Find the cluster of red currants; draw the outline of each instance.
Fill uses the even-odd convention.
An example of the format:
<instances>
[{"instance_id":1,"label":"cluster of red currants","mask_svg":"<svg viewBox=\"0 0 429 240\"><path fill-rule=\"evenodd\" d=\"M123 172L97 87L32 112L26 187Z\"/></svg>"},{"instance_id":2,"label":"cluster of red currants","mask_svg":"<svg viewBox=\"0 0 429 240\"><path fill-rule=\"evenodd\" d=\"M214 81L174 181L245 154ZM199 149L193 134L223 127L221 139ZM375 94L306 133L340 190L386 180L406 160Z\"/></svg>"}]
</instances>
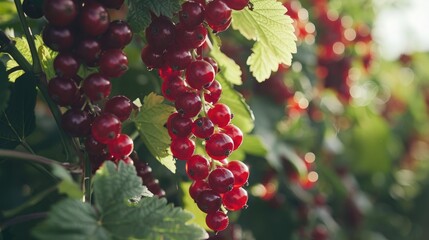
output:
<instances>
[{"instance_id":1,"label":"cluster of red currants","mask_svg":"<svg viewBox=\"0 0 429 240\"><path fill-rule=\"evenodd\" d=\"M244 163L237 161L228 162L227 157L242 144L243 134L240 129L231 123L233 115L227 105L218 102L222 92L221 84L215 80L215 76L219 69L215 60L209 57L203 57L202 48L206 41L208 32L205 23L215 32L220 32L225 30L230 26L232 9L240 10L249 4L249 1L230 1L214 0L207 3L203 1L188 1L182 4L182 9L179 13L179 22L176 24L168 18L162 16L153 18L145 33L148 45L142 50L142 60L148 68L157 68L162 80L162 92L165 98L173 102L177 111L169 117L166 126L172 140L170 148L175 159L186 160L186 174L194 181L190 188L190 194L202 211L207 213L206 220L207 226L216 231L222 231L227 227L229 222L226 210L235 211L239 210L246 206L248 198L247 192L241 187L247 182L249 175L248 167ZM199 141L204 145L207 156L195 154L195 141Z\"/></svg>"},{"instance_id":2,"label":"cluster of red currants","mask_svg":"<svg viewBox=\"0 0 429 240\"><path fill-rule=\"evenodd\" d=\"M42 34L43 39L46 45L53 50L58 52L53 64L56 76L48 82L48 92L55 103L67 109L62 116L62 127L71 137L85 138L84 144L95 171L104 160L110 160L132 162L128 157L133 149L133 140L127 135L121 133L122 122L128 119L133 108L133 104L127 97L119 95L109 98L111 87L110 78L119 77L128 69L128 59L122 50L132 39L132 33L128 24L123 21L116 21L110 22L109 15L107 8L118 8L123 4L123 0L113 1L101 0L97 1L67 0L45 0L43 7L44 14L49 23L45 27ZM95 72L83 79L77 74L81 67L87 69L92 68L91 72Z\"/></svg>"}]
</instances>

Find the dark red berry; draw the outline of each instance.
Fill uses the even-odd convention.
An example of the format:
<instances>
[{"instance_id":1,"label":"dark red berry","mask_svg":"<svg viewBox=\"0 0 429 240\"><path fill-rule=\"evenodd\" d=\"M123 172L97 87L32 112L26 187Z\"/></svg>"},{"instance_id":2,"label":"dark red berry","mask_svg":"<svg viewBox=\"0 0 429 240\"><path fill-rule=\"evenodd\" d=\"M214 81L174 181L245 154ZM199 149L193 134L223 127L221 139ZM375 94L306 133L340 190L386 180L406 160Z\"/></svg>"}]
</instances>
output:
<instances>
[{"instance_id":1,"label":"dark red berry","mask_svg":"<svg viewBox=\"0 0 429 240\"><path fill-rule=\"evenodd\" d=\"M46 45L51 49L55 51L64 51L69 49L73 46L74 42L74 34L69 28L57 27L47 24L44 29L42 35L43 40Z\"/></svg>"},{"instance_id":2,"label":"dark red berry","mask_svg":"<svg viewBox=\"0 0 429 240\"><path fill-rule=\"evenodd\" d=\"M57 75L60 76L71 78L75 76L79 70L80 64L76 57L72 54L67 52L60 52L55 58L53 63L54 69Z\"/></svg>"},{"instance_id":3,"label":"dark red berry","mask_svg":"<svg viewBox=\"0 0 429 240\"><path fill-rule=\"evenodd\" d=\"M234 187L240 187L247 183L249 176L249 169L247 165L239 161L230 161L225 167L233 173L234 177Z\"/></svg>"},{"instance_id":4,"label":"dark red berry","mask_svg":"<svg viewBox=\"0 0 429 240\"><path fill-rule=\"evenodd\" d=\"M232 22L232 18L230 18L225 24L217 25L208 25L212 28L213 32L213 33L217 33L222 32L228 29L230 26Z\"/></svg>"},{"instance_id":5,"label":"dark red berry","mask_svg":"<svg viewBox=\"0 0 429 240\"><path fill-rule=\"evenodd\" d=\"M173 22L169 19L165 17L158 17L153 19L150 25L146 28L145 32L147 43L157 50L160 51L164 50L172 44L173 44L175 37L175 27Z\"/></svg>"},{"instance_id":6,"label":"dark red berry","mask_svg":"<svg viewBox=\"0 0 429 240\"><path fill-rule=\"evenodd\" d=\"M212 213L217 211L220 209L222 202L221 198L219 194L212 190L205 190L200 193L196 200L196 202L201 211L205 212L206 213Z\"/></svg>"},{"instance_id":7,"label":"dark red berry","mask_svg":"<svg viewBox=\"0 0 429 240\"><path fill-rule=\"evenodd\" d=\"M228 106L224 104L220 103L216 103L212 108L208 110L207 114L208 116L212 122L220 127L224 127L230 123L231 119L231 112Z\"/></svg>"},{"instance_id":8,"label":"dark red berry","mask_svg":"<svg viewBox=\"0 0 429 240\"><path fill-rule=\"evenodd\" d=\"M49 22L52 25L60 27L64 27L69 25L73 22L77 15L78 11L78 7L75 1L71 0L43 0L43 10L45 17Z\"/></svg>"},{"instance_id":9,"label":"dark red berry","mask_svg":"<svg viewBox=\"0 0 429 240\"><path fill-rule=\"evenodd\" d=\"M160 51L156 49L149 45L146 45L142 50L141 55L141 59L148 69L159 68L163 67L164 65L163 50Z\"/></svg>"},{"instance_id":10,"label":"dark red berry","mask_svg":"<svg viewBox=\"0 0 429 240\"><path fill-rule=\"evenodd\" d=\"M211 64L216 74L219 70L219 68L217 63L216 60L212 59L214 58L208 57L204 57L203 60L204 60Z\"/></svg>"},{"instance_id":11,"label":"dark red berry","mask_svg":"<svg viewBox=\"0 0 429 240\"><path fill-rule=\"evenodd\" d=\"M102 45L104 49L121 49L123 48L131 42L133 35L133 34L130 27L125 21L115 20L109 24L109 26L105 33L103 35L101 39Z\"/></svg>"},{"instance_id":12,"label":"dark red berry","mask_svg":"<svg viewBox=\"0 0 429 240\"><path fill-rule=\"evenodd\" d=\"M192 60L192 56L190 51L182 49L168 49L164 56L167 65L169 65L172 69L177 70L182 70L186 68L191 62Z\"/></svg>"},{"instance_id":13,"label":"dark red berry","mask_svg":"<svg viewBox=\"0 0 429 240\"><path fill-rule=\"evenodd\" d=\"M51 79L48 84L48 92L54 102L61 106L68 106L73 104L77 97L78 93L78 89L76 83L70 78L58 77L54 77L56 78Z\"/></svg>"},{"instance_id":14,"label":"dark red berry","mask_svg":"<svg viewBox=\"0 0 429 240\"><path fill-rule=\"evenodd\" d=\"M116 9L120 9L124 2L124 0L96 0L99 2L105 7L108 8Z\"/></svg>"},{"instance_id":15,"label":"dark red berry","mask_svg":"<svg viewBox=\"0 0 429 240\"><path fill-rule=\"evenodd\" d=\"M129 98L126 97L121 95L117 95L109 99L105 104L104 111L107 112L111 113L118 117L119 120L123 122L124 121L128 119L132 111L133 107L133 106Z\"/></svg>"},{"instance_id":16,"label":"dark red berry","mask_svg":"<svg viewBox=\"0 0 429 240\"><path fill-rule=\"evenodd\" d=\"M195 120L192 125L192 132L196 137L204 139L209 138L214 132L214 125L209 118L205 117L202 117Z\"/></svg>"},{"instance_id":17,"label":"dark red berry","mask_svg":"<svg viewBox=\"0 0 429 240\"><path fill-rule=\"evenodd\" d=\"M226 24L231 21L231 17L232 11L223 1L219 0L214 0L207 4L205 14L205 19L208 24L211 28L217 32L220 32L218 28L225 25Z\"/></svg>"},{"instance_id":18,"label":"dark red berry","mask_svg":"<svg viewBox=\"0 0 429 240\"><path fill-rule=\"evenodd\" d=\"M105 51L101 54L99 62L100 70L101 73L108 77L119 77L123 75L128 69L128 60L125 54L122 50L116 49L110 49Z\"/></svg>"},{"instance_id":19,"label":"dark red berry","mask_svg":"<svg viewBox=\"0 0 429 240\"><path fill-rule=\"evenodd\" d=\"M106 150L106 145L99 142L92 137L92 135L89 135L85 140L85 149L89 154L94 155L98 155L105 154Z\"/></svg>"},{"instance_id":20,"label":"dark red berry","mask_svg":"<svg viewBox=\"0 0 429 240\"><path fill-rule=\"evenodd\" d=\"M43 12L43 4L39 3L41 2L37 0L24 0L22 4L22 7L24 12L29 18L36 19L43 17L44 13Z\"/></svg>"},{"instance_id":21,"label":"dark red berry","mask_svg":"<svg viewBox=\"0 0 429 240\"><path fill-rule=\"evenodd\" d=\"M200 194L204 191L209 190L211 190L207 182L200 180L202 181L194 181L191 185L189 189L189 193L192 198L192 199L196 200Z\"/></svg>"},{"instance_id":22,"label":"dark red berry","mask_svg":"<svg viewBox=\"0 0 429 240\"><path fill-rule=\"evenodd\" d=\"M226 229L229 223L229 219L227 215L224 213L220 211L217 211L213 213L209 213L206 217L206 223L208 227L214 231L219 232L217 231L222 231Z\"/></svg>"},{"instance_id":23,"label":"dark red berry","mask_svg":"<svg viewBox=\"0 0 429 240\"><path fill-rule=\"evenodd\" d=\"M206 28L201 24L190 30L180 29L179 30L180 26L178 27L177 34L177 40L176 38L177 47L180 49L187 49L185 50L194 49L200 47L203 45L207 37L208 32Z\"/></svg>"},{"instance_id":24,"label":"dark red berry","mask_svg":"<svg viewBox=\"0 0 429 240\"><path fill-rule=\"evenodd\" d=\"M208 86L214 81L215 73L215 72L211 64L203 60L198 60L193 62L187 67L186 72L186 80L189 85L193 88L198 90L203 88L204 86Z\"/></svg>"},{"instance_id":25,"label":"dark red berry","mask_svg":"<svg viewBox=\"0 0 429 240\"><path fill-rule=\"evenodd\" d=\"M193 154L195 150L195 143L191 140L189 138L183 137L179 138L179 137L172 140L170 147L172 154L174 157L180 160L186 160L190 158Z\"/></svg>"},{"instance_id":26,"label":"dark red berry","mask_svg":"<svg viewBox=\"0 0 429 240\"><path fill-rule=\"evenodd\" d=\"M329 237L329 233L326 227L320 224L319 224L312 230L311 235L311 240L327 240Z\"/></svg>"},{"instance_id":27,"label":"dark red berry","mask_svg":"<svg viewBox=\"0 0 429 240\"><path fill-rule=\"evenodd\" d=\"M83 90L86 96L92 101L97 101L105 98L108 97L111 91L111 83L109 79L98 73L93 73L86 78L83 83Z\"/></svg>"},{"instance_id":28,"label":"dark red berry","mask_svg":"<svg viewBox=\"0 0 429 240\"><path fill-rule=\"evenodd\" d=\"M87 1L82 8L79 17L79 25L81 30L86 34L90 36L98 36L104 33L108 29L110 20L109 19L109 15L106 9L100 4L94 1Z\"/></svg>"},{"instance_id":29,"label":"dark red berry","mask_svg":"<svg viewBox=\"0 0 429 240\"><path fill-rule=\"evenodd\" d=\"M240 210L247 205L248 197L247 191L240 187L239 188L235 188L228 192L223 195L222 198L223 205L229 210L232 211L236 211Z\"/></svg>"},{"instance_id":30,"label":"dark red berry","mask_svg":"<svg viewBox=\"0 0 429 240\"><path fill-rule=\"evenodd\" d=\"M73 137L84 137L90 134L91 124L91 120L92 120L88 113L86 111L82 111L79 109L71 109L69 110L63 114L61 121L61 125L65 132L69 134Z\"/></svg>"},{"instance_id":31,"label":"dark red berry","mask_svg":"<svg viewBox=\"0 0 429 240\"><path fill-rule=\"evenodd\" d=\"M232 190L234 185L234 177L231 171L225 168L221 167L214 169L210 174L209 173L208 180L209 186L215 191L218 193L225 193Z\"/></svg>"},{"instance_id":32,"label":"dark red berry","mask_svg":"<svg viewBox=\"0 0 429 240\"><path fill-rule=\"evenodd\" d=\"M179 137L187 137L190 135L192 128L192 119L190 118L186 118L181 116L177 113L173 113L168 119L167 124L168 134L169 132L170 137L174 138Z\"/></svg>"},{"instance_id":33,"label":"dark red berry","mask_svg":"<svg viewBox=\"0 0 429 240\"><path fill-rule=\"evenodd\" d=\"M232 124L228 124L227 126L223 127L222 126L221 132L225 133L226 134L232 138L234 143L234 150L235 150L242 144L243 140L243 134L241 130L239 128Z\"/></svg>"},{"instance_id":34,"label":"dark red berry","mask_svg":"<svg viewBox=\"0 0 429 240\"><path fill-rule=\"evenodd\" d=\"M233 141L229 136L223 133L214 133L206 142L205 148L208 155L212 158L217 160L221 160L226 158L230 155L233 150L234 146Z\"/></svg>"},{"instance_id":35,"label":"dark red berry","mask_svg":"<svg viewBox=\"0 0 429 240\"><path fill-rule=\"evenodd\" d=\"M219 82L215 80L205 89L209 91L209 93L204 93L204 97L206 101L211 103L214 104L218 102L220 98L222 92L222 88Z\"/></svg>"},{"instance_id":36,"label":"dark red berry","mask_svg":"<svg viewBox=\"0 0 429 240\"><path fill-rule=\"evenodd\" d=\"M122 125L120 121L115 115L108 113L103 113L103 114L95 118L92 127L91 131L92 135L96 141L101 142L99 143L107 144L111 142L115 139L117 138L120 133Z\"/></svg>"},{"instance_id":37,"label":"dark red berry","mask_svg":"<svg viewBox=\"0 0 429 240\"><path fill-rule=\"evenodd\" d=\"M181 11L179 13L179 17L180 21L186 29L191 30L204 21L204 6L200 4L201 3L188 1L184 3L183 2Z\"/></svg>"},{"instance_id":38,"label":"dark red berry","mask_svg":"<svg viewBox=\"0 0 429 240\"><path fill-rule=\"evenodd\" d=\"M98 41L94 39L90 38L80 40L76 47L76 55L80 58L82 62L89 66L94 66L98 65L98 61L101 53L101 47Z\"/></svg>"},{"instance_id":39,"label":"dark red berry","mask_svg":"<svg viewBox=\"0 0 429 240\"><path fill-rule=\"evenodd\" d=\"M119 134L116 138L109 142L108 145L109 153L116 159L121 159L125 158L129 156L133 150L133 145L134 147L133 141L128 135L124 134Z\"/></svg>"},{"instance_id":40,"label":"dark red berry","mask_svg":"<svg viewBox=\"0 0 429 240\"><path fill-rule=\"evenodd\" d=\"M204 157L200 155L194 155L186 161L186 172L189 177L190 178L194 180L202 180L206 178L208 176L209 172L210 164L208 160Z\"/></svg>"},{"instance_id":41,"label":"dark red berry","mask_svg":"<svg viewBox=\"0 0 429 240\"><path fill-rule=\"evenodd\" d=\"M249 4L249 0L228 0L224 1L231 9L238 10L238 11L244 9Z\"/></svg>"},{"instance_id":42,"label":"dark red berry","mask_svg":"<svg viewBox=\"0 0 429 240\"><path fill-rule=\"evenodd\" d=\"M202 108L202 104L201 99L197 93L189 92L187 93L181 94L181 95L177 97L175 102L175 106L178 112L184 117L192 118L198 115Z\"/></svg>"},{"instance_id":43,"label":"dark red berry","mask_svg":"<svg viewBox=\"0 0 429 240\"><path fill-rule=\"evenodd\" d=\"M164 80L161 86L161 90L164 97L171 101L175 101L178 97L179 96L187 92L187 88L183 79L179 76L174 75Z\"/></svg>"},{"instance_id":44,"label":"dark red berry","mask_svg":"<svg viewBox=\"0 0 429 240\"><path fill-rule=\"evenodd\" d=\"M169 66L164 66L158 70L158 73L162 80L165 80L173 76L179 76L181 75L181 71L175 70L173 69Z\"/></svg>"}]
</instances>

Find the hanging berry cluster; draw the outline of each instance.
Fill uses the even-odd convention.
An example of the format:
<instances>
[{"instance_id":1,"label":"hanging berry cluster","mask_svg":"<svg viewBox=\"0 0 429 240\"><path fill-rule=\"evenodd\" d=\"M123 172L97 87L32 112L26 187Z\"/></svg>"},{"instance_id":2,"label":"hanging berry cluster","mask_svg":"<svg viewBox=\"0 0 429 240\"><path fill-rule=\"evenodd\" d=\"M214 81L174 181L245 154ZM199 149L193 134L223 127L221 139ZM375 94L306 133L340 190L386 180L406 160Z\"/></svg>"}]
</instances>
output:
<instances>
[{"instance_id":1,"label":"hanging berry cluster","mask_svg":"<svg viewBox=\"0 0 429 240\"><path fill-rule=\"evenodd\" d=\"M215 75L219 70L216 61L209 57L203 57L202 48L206 41L208 32L207 25L215 32L220 32L225 30L230 26L232 18L232 9L241 10L249 4L248 0L214 0L207 3L203 1L186 1L178 15L180 21L176 24L168 18L162 16L153 18L145 33L148 44L143 48L141 56L144 63L150 69L157 68L162 80L162 92L165 98L173 102L177 111L169 116L166 126L172 140L170 148L175 159L186 160L186 174L194 181L189 190L191 196L203 212L207 213L206 220L207 226L216 231L222 231L227 227L229 222L226 210L237 211L246 206L248 198L247 192L241 187L247 182L249 175L248 166L238 161L232 161L228 162L227 157L240 146L243 140L243 134L240 129L231 123L232 114L228 106L218 102L222 92L221 84L215 80ZM206 156L195 154L195 141L201 141L205 148Z\"/></svg>"},{"instance_id":2,"label":"hanging berry cluster","mask_svg":"<svg viewBox=\"0 0 429 240\"><path fill-rule=\"evenodd\" d=\"M56 76L48 82L48 92L55 103L67 109L62 116L62 127L70 136L78 138L84 138L84 144L92 164L92 168L94 172L103 161L110 160L132 162L128 157L133 150L133 140L127 135L121 133L122 122L128 119L133 108L131 101L127 97L119 95L109 98L111 87L110 78L122 76L128 68L128 59L122 50L132 39L132 33L128 24L123 21L110 21L107 8L118 8L123 4L123 0L113 1L104 0L94 1L68 0L45 0L43 7L44 14L48 22L43 31L42 38L47 46L58 53L53 63ZM78 74L78 70L82 67L88 69L92 68L91 72L95 72L82 79Z\"/></svg>"}]
</instances>

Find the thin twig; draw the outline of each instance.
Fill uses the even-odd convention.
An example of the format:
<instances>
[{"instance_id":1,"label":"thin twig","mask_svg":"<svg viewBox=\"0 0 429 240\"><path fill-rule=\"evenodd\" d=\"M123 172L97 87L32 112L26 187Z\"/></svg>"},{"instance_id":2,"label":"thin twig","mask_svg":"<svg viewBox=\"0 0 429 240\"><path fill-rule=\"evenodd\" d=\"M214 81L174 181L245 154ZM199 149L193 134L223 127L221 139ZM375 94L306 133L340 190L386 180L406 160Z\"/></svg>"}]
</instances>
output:
<instances>
[{"instance_id":1,"label":"thin twig","mask_svg":"<svg viewBox=\"0 0 429 240\"><path fill-rule=\"evenodd\" d=\"M10 220L3 223L0 227L0 232L11 226L25 222L39 219L44 218L45 218L49 215L48 214L47 212L41 212L37 213L33 213L25 215L18 216Z\"/></svg>"},{"instance_id":2,"label":"thin twig","mask_svg":"<svg viewBox=\"0 0 429 240\"><path fill-rule=\"evenodd\" d=\"M46 165L58 165L68 170L72 170L75 169L75 166L70 164L71 163L62 163L42 156L30 154L22 152L11 150L6 150L0 149L0 157L18 159L16 160L21 160L33 162Z\"/></svg>"}]
</instances>

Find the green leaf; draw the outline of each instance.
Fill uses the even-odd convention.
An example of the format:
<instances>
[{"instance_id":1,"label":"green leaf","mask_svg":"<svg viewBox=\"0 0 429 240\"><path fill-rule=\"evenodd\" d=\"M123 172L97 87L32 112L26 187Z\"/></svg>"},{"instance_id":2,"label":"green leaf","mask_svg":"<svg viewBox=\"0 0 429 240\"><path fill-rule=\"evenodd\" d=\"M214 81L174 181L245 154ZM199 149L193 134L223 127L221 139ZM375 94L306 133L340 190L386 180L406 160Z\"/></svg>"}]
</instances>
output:
<instances>
[{"instance_id":1,"label":"green leaf","mask_svg":"<svg viewBox=\"0 0 429 240\"><path fill-rule=\"evenodd\" d=\"M174 13L178 12L181 8L180 1L176 0L163 0L159 1L145 0L129 0L129 11L127 20L134 32L141 35L144 35L144 31L149 25L151 21L151 12L157 16L163 15L168 17L172 18Z\"/></svg>"},{"instance_id":2,"label":"green leaf","mask_svg":"<svg viewBox=\"0 0 429 240\"><path fill-rule=\"evenodd\" d=\"M218 74L216 78L222 86L222 95L220 101L225 104L228 105L234 115L233 120L232 118L232 123L241 129L245 133L249 133L254 127L254 117L253 113L245 101L242 95L234 89L230 83L226 81L222 75Z\"/></svg>"},{"instance_id":3,"label":"green leaf","mask_svg":"<svg viewBox=\"0 0 429 240\"><path fill-rule=\"evenodd\" d=\"M218 37L213 34L211 34L212 38L211 37L213 46L210 52L210 54L217 62L221 70L219 74L223 75L224 79L225 79L231 83L236 85L240 85L242 84L242 80L241 78L242 72L239 65L232 59L230 58L226 55L220 50L220 39L218 39Z\"/></svg>"},{"instance_id":4,"label":"green leaf","mask_svg":"<svg viewBox=\"0 0 429 240\"><path fill-rule=\"evenodd\" d=\"M166 128L164 126L168 118L174 111L174 107L163 103L164 97L152 93L144 98L142 107L137 115L133 120L138 130L143 141L153 156L157 158L161 163L174 173L176 169L175 162L169 151L169 148L171 140Z\"/></svg>"},{"instance_id":5,"label":"green leaf","mask_svg":"<svg viewBox=\"0 0 429 240\"><path fill-rule=\"evenodd\" d=\"M34 110L35 106L37 93L36 88L36 80L34 76L26 73L17 79L16 82L12 85L10 99L7 108L0 113L0 148L13 149L23 141L35 128L35 114Z\"/></svg>"},{"instance_id":6,"label":"green leaf","mask_svg":"<svg viewBox=\"0 0 429 240\"><path fill-rule=\"evenodd\" d=\"M269 78L271 72L278 70L278 64L284 64L291 65L292 53L296 53L296 38L292 24L292 20L289 16L284 14L288 11L281 3L274 0L252 0L253 10L246 8L240 11L233 11L233 20L232 25L234 29L239 30L242 35L248 39L256 41L252 49L253 52L247 60L247 64L250 65L250 70L257 81L261 82Z\"/></svg>"},{"instance_id":7,"label":"green leaf","mask_svg":"<svg viewBox=\"0 0 429 240\"><path fill-rule=\"evenodd\" d=\"M94 179L94 195L97 211L89 204L75 200L67 199L59 203L52 208L47 220L35 228L33 232L36 237L40 239L109 239L160 239L183 240L204 239L208 237L207 233L201 228L194 224L188 224L193 215L168 203L165 199L151 198L137 198L144 190L141 184L141 180L137 175L133 165L128 165L122 162L117 166L112 162L108 161L98 170Z\"/></svg>"},{"instance_id":8,"label":"green leaf","mask_svg":"<svg viewBox=\"0 0 429 240\"><path fill-rule=\"evenodd\" d=\"M83 193L78 185L73 179L69 171L68 171L64 168L58 165L54 164L51 165L53 175L54 175L62 180L58 186L58 192L66 195L71 198L78 199L82 199Z\"/></svg>"},{"instance_id":9,"label":"green leaf","mask_svg":"<svg viewBox=\"0 0 429 240\"><path fill-rule=\"evenodd\" d=\"M7 1L3 1L1 2L0 13L0 26L3 25L13 19L13 18L17 17L15 4L13 2Z\"/></svg>"},{"instance_id":10,"label":"green leaf","mask_svg":"<svg viewBox=\"0 0 429 240\"><path fill-rule=\"evenodd\" d=\"M8 101L10 96L10 92L8 80L8 76L6 70L6 68L2 62L0 62L0 112L2 112L6 109Z\"/></svg>"}]
</instances>

